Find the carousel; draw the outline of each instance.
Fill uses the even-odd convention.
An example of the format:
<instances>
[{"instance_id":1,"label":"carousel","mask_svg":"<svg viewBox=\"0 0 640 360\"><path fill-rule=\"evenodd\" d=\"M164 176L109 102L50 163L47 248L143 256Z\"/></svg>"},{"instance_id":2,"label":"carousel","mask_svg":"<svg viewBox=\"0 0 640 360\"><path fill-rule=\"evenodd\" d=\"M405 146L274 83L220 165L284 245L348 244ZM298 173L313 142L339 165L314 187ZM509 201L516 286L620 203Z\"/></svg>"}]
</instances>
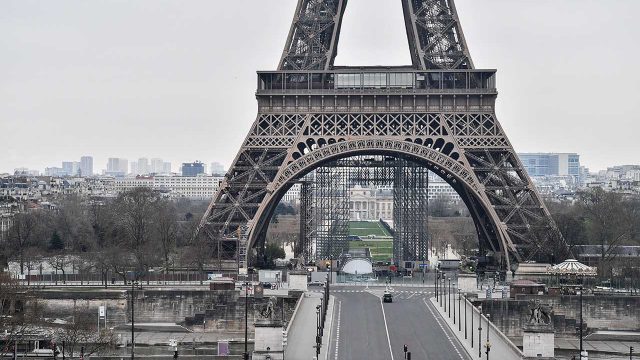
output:
<instances>
[{"instance_id":1,"label":"carousel","mask_svg":"<svg viewBox=\"0 0 640 360\"><path fill-rule=\"evenodd\" d=\"M588 266L575 259L568 259L561 263L547 268L547 274L552 281L552 286L549 290L550 293L555 292L562 294L575 294L577 289L586 286L590 279L596 278L597 272L597 268Z\"/></svg>"}]
</instances>

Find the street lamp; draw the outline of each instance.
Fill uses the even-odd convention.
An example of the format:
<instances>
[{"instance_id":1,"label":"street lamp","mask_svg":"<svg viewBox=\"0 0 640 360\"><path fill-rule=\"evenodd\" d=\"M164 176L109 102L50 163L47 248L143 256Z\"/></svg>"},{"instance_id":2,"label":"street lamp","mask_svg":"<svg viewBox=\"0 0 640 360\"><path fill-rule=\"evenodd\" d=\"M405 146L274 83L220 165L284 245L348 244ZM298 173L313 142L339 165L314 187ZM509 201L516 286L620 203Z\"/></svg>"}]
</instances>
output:
<instances>
[{"instance_id":1,"label":"street lamp","mask_svg":"<svg viewBox=\"0 0 640 360\"><path fill-rule=\"evenodd\" d=\"M134 296L135 286L137 285L137 281L132 280L131 283L131 359L134 359L135 336L135 331L134 322L135 324L134 315Z\"/></svg>"},{"instance_id":2,"label":"street lamp","mask_svg":"<svg viewBox=\"0 0 640 360\"><path fill-rule=\"evenodd\" d=\"M471 347L473 350L474 344L474 333L473 335L474 327L474 308L475 308L473 304L469 304L471 305Z\"/></svg>"},{"instance_id":3,"label":"street lamp","mask_svg":"<svg viewBox=\"0 0 640 360\"><path fill-rule=\"evenodd\" d=\"M461 331L461 299L460 288L457 288L458 298L458 319L459 331ZM466 329L466 326L465 327Z\"/></svg>"},{"instance_id":4,"label":"street lamp","mask_svg":"<svg viewBox=\"0 0 640 360\"><path fill-rule=\"evenodd\" d=\"M586 355L582 353L584 352L583 347L583 287L581 286L578 291L580 307L580 319L579 338L579 342L580 360L582 360L584 355Z\"/></svg>"},{"instance_id":5,"label":"street lamp","mask_svg":"<svg viewBox=\"0 0 640 360\"><path fill-rule=\"evenodd\" d=\"M448 291L447 295L448 301L448 313L449 319L451 316L451 278L449 278L448 281Z\"/></svg>"},{"instance_id":6,"label":"street lamp","mask_svg":"<svg viewBox=\"0 0 640 360\"><path fill-rule=\"evenodd\" d=\"M245 360L249 360L248 345L248 291L249 283L250 282L246 281L244 282L245 288L245 333L244 350L243 359Z\"/></svg>"},{"instance_id":7,"label":"street lamp","mask_svg":"<svg viewBox=\"0 0 640 360\"><path fill-rule=\"evenodd\" d=\"M487 343L489 342L489 338L490 324L490 314L487 314L486 316L487 322L486 337Z\"/></svg>"},{"instance_id":8,"label":"street lamp","mask_svg":"<svg viewBox=\"0 0 640 360\"><path fill-rule=\"evenodd\" d=\"M442 284L441 301L441 308L444 304L444 310L446 313L446 299L445 301L446 295L446 274L444 273L442 273Z\"/></svg>"},{"instance_id":9,"label":"street lamp","mask_svg":"<svg viewBox=\"0 0 640 360\"><path fill-rule=\"evenodd\" d=\"M467 306L467 300L465 295L465 311L464 315L465 325L465 341L467 338Z\"/></svg>"},{"instance_id":10,"label":"street lamp","mask_svg":"<svg viewBox=\"0 0 640 360\"><path fill-rule=\"evenodd\" d=\"M456 323L456 314L455 299L455 295L454 293L453 300L453 320L454 326ZM453 282L454 290L456 289L456 284L454 283Z\"/></svg>"},{"instance_id":11,"label":"street lamp","mask_svg":"<svg viewBox=\"0 0 640 360\"><path fill-rule=\"evenodd\" d=\"M438 288L438 286L439 271L437 268L434 275L434 283L435 291L436 301L440 300L439 299Z\"/></svg>"},{"instance_id":12,"label":"street lamp","mask_svg":"<svg viewBox=\"0 0 640 360\"><path fill-rule=\"evenodd\" d=\"M316 358L319 359L321 342L320 331L320 305L318 305L317 307L316 305L317 325L316 344Z\"/></svg>"},{"instance_id":13,"label":"street lamp","mask_svg":"<svg viewBox=\"0 0 640 360\"><path fill-rule=\"evenodd\" d=\"M481 356L482 348L481 344L482 334L482 330L480 314L479 315L479 325L478 329L479 333L478 338L478 351L479 359Z\"/></svg>"},{"instance_id":14,"label":"street lamp","mask_svg":"<svg viewBox=\"0 0 640 360\"><path fill-rule=\"evenodd\" d=\"M480 306L478 316L479 320L478 321L479 325L478 330L479 331L478 336L478 352L479 358L481 357L482 345L481 346L482 336L482 325L481 317L482 313L482 309Z\"/></svg>"}]
</instances>

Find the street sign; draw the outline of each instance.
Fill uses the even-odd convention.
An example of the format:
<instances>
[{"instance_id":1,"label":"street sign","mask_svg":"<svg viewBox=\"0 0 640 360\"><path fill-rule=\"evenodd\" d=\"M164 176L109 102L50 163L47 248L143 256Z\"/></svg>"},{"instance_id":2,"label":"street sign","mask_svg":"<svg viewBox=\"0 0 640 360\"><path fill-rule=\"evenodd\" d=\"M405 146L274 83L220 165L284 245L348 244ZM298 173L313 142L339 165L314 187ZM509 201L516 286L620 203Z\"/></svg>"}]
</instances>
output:
<instances>
[{"instance_id":1,"label":"street sign","mask_svg":"<svg viewBox=\"0 0 640 360\"><path fill-rule=\"evenodd\" d=\"M104 306L99 306L99 316L100 318L104 318L106 315L106 307Z\"/></svg>"},{"instance_id":2,"label":"street sign","mask_svg":"<svg viewBox=\"0 0 640 360\"><path fill-rule=\"evenodd\" d=\"M430 265L428 264L424 263L426 264L419 264L419 267L422 268L426 268Z\"/></svg>"}]
</instances>

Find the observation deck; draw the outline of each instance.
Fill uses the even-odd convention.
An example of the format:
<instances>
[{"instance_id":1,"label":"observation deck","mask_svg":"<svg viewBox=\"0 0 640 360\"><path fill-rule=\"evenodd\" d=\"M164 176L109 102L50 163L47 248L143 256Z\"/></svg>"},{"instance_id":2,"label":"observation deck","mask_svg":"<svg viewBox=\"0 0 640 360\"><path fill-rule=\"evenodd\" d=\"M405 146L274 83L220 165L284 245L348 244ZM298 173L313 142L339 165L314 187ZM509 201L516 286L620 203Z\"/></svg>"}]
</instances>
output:
<instances>
[{"instance_id":1,"label":"observation deck","mask_svg":"<svg viewBox=\"0 0 640 360\"><path fill-rule=\"evenodd\" d=\"M271 95L361 95L369 94L373 95L392 94L476 94L497 95L496 82L496 70L439 70L419 71L402 68L340 68L328 71L258 71L257 96Z\"/></svg>"}]
</instances>

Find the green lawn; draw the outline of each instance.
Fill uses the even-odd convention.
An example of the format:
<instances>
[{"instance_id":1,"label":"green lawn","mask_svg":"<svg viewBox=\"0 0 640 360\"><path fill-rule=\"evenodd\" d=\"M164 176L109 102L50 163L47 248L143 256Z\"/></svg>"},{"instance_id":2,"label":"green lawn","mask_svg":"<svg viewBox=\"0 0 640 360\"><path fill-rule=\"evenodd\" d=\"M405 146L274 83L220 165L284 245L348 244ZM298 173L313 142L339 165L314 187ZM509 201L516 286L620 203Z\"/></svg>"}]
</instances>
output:
<instances>
[{"instance_id":1,"label":"green lawn","mask_svg":"<svg viewBox=\"0 0 640 360\"><path fill-rule=\"evenodd\" d=\"M393 253L393 240L383 240L349 241L349 248L369 248L373 261L388 261L388 259L392 257Z\"/></svg>"},{"instance_id":2,"label":"green lawn","mask_svg":"<svg viewBox=\"0 0 640 360\"><path fill-rule=\"evenodd\" d=\"M382 237L391 236L379 221L375 222L359 221L349 221L349 235L353 235L362 237L366 237L370 235L373 235L377 237Z\"/></svg>"}]
</instances>

